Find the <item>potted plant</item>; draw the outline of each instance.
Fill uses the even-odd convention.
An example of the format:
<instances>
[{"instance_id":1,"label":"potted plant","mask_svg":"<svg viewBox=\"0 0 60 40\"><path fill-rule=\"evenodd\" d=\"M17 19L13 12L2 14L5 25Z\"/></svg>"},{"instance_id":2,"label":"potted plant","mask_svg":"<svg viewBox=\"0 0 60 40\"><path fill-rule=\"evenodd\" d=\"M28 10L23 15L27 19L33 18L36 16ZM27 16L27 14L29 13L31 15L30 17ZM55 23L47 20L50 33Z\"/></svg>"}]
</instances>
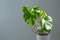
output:
<instances>
[{"instance_id":1,"label":"potted plant","mask_svg":"<svg viewBox=\"0 0 60 40\"><path fill-rule=\"evenodd\" d=\"M39 6L34 6L36 7L31 8L27 6L23 6L23 9L22 10L24 14L23 15L24 21L29 25L32 27L32 31L41 36L44 36L49 34L52 28L52 18L49 16L47 14L44 10L39 9ZM39 23L38 21L39 18Z\"/></svg>"}]
</instances>

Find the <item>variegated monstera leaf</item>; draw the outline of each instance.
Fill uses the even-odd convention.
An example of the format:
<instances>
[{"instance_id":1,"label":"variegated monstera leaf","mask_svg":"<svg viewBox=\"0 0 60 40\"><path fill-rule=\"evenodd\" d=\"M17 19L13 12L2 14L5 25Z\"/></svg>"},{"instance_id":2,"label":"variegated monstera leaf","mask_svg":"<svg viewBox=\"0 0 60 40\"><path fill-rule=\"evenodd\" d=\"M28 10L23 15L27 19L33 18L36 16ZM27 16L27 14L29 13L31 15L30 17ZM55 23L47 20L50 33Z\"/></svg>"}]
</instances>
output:
<instances>
[{"instance_id":1,"label":"variegated monstera leaf","mask_svg":"<svg viewBox=\"0 0 60 40\"><path fill-rule=\"evenodd\" d=\"M50 16L49 17L45 11L40 11L40 24L38 28L37 26L37 30L40 32L43 31L44 32L45 31L50 32L52 28L52 18Z\"/></svg>"},{"instance_id":2,"label":"variegated monstera leaf","mask_svg":"<svg viewBox=\"0 0 60 40\"><path fill-rule=\"evenodd\" d=\"M30 8L26 6L24 6L23 9L24 14L23 17L26 23L27 21L27 24L30 24L28 25L33 26L36 22L37 18L39 17L39 13L35 11L40 9L39 8L38 6L37 6L33 8Z\"/></svg>"}]
</instances>

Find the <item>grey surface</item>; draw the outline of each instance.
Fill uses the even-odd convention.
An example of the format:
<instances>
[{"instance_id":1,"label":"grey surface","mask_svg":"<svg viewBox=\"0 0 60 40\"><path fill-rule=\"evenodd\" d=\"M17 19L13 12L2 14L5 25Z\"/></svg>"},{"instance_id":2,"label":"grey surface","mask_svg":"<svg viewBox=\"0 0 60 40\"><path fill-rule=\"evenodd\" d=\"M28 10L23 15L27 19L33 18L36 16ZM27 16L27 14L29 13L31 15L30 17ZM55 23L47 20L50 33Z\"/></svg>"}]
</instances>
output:
<instances>
[{"instance_id":1,"label":"grey surface","mask_svg":"<svg viewBox=\"0 0 60 40\"><path fill-rule=\"evenodd\" d=\"M60 24L59 26L60 22L60 0L0 0L0 40L37 40L35 39L35 35L32 31L30 26L29 28L28 26L24 21L22 16L23 14L21 8L22 10L22 6L27 5L30 7L34 7L35 5L39 5L41 9L46 10L48 14L48 15L52 16L54 20L53 25L53 31L50 36L51 40L60 40Z\"/></svg>"}]
</instances>

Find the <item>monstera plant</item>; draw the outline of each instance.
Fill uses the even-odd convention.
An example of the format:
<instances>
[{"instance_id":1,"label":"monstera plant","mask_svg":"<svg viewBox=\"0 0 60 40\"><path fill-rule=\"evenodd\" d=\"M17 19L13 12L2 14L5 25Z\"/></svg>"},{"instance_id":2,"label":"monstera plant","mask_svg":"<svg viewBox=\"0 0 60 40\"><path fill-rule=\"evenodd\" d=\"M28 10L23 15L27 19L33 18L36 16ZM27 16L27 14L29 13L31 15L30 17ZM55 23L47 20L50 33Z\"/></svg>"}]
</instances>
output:
<instances>
[{"instance_id":1,"label":"monstera plant","mask_svg":"<svg viewBox=\"0 0 60 40\"><path fill-rule=\"evenodd\" d=\"M24 14L23 15L24 20L28 25L32 27L33 31L34 32L39 35L48 35L50 32L52 28L52 18L50 16L49 17L45 11L40 9L39 6L34 6L36 7L31 8L27 6L23 6L22 10ZM39 18L39 22L37 21Z\"/></svg>"}]
</instances>

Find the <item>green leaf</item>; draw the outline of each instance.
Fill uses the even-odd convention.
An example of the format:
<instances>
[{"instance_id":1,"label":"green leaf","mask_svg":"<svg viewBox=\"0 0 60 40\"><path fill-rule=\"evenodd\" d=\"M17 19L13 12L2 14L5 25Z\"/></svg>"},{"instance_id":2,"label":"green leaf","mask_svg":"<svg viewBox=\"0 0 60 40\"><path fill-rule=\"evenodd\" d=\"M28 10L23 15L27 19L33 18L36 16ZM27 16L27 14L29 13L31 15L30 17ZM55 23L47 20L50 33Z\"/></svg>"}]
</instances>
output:
<instances>
[{"instance_id":1,"label":"green leaf","mask_svg":"<svg viewBox=\"0 0 60 40\"><path fill-rule=\"evenodd\" d=\"M31 18L26 22L31 26L33 26L35 24L35 20Z\"/></svg>"},{"instance_id":2,"label":"green leaf","mask_svg":"<svg viewBox=\"0 0 60 40\"><path fill-rule=\"evenodd\" d=\"M44 23L45 25L45 20L43 19L40 20L40 24L43 28Z\"/></svg>"},{"instance_id":3,"label":"green leaf","mask_svg":"<svg viewBox=\"0 0 60 40\"><path fill-rule=\"evenodd\" d=\"M47 21L46 20L46 24L52 27L52 23L51 23Z\"/></svg>"},{"instance_id":4,"label":"green leaf","mask_svg":"<svg viewBox=\"0 0 60 40\"><path fill-rule=\"evenodd\" d=\"M39 6L36 6L32 9L36 10L39 10Z\"/></svg>"},{"instance_id":5,"label":"green leaf","mask_svg":"<svg viewBox=\"0 0 60 40\"><path fill-rule=\"evenodd\" d=\"M31 8L30 14L34 16L34 12L35 13L33 8L32 10Z\"/></svg>"},{"instance_id":6,"label":"green leaf","mask_svg":"<svg viewBox=\"0 0 60 40\"><path fill-rule=\"evenodd\" d=\"M52 27L50 25L46 24L45 25L45 29L48 31L52 29Z\"/></svg>"},{"instance_id":7,"label":"green leaf","mask_svg":"<svg viewBox=\"0 0 60 40\"><path fill-rule=\"evenodd\" d=\"M50 16L46 16L44 19L47 21L52 22L52 18Z\"/></svg>"},{"instance_id":8,"label":"green leaf","mask_svg":"<svg viewBox=\"0 0 60 40\"><path fill-rule=\"evenodd\" d=\"M43 30L41 26L37 26L37 32L41 32Z\"/></svg>"},{"instance_id":9,"label":"green leaf","mask_svg":"<svg viewBox=\"0 0 60 40\"><path fill-rule=\"evenodd\" d=\"M29 13L25 13L23 16L23 17L25 21L26 22L29 18L30 20L30 16Z\"/></svg>"},{"instance_id":10,"label":"green leaf","mask_svg":"<svg viewBox=\"0 0 60 40\"><path fill-rule=\"evenodd\" d=\"M30 26L35 24L36 19L35 18L34 11L28 7L26 6L24 6L23 9L24 14L23 17L25 21L26 23L27 21L27 24L31 25Z\"/></svg>"},{"instance_id":11,"label":"green leaf","mask_svg":"<svg viewBox=\"0 0 60 40\"><path fill-rule=\"evenodd\" d=\"M39 16L39 13L35 10L39 10L39 7L37 6L33 7L35 8L30 9L29 7L25 6L23 8L24 15L23 15L25 22L28 22L26 23L30 25L30 26L35 24L36 20Z\"/></svg>"},{"instance_id":12,"label":"green leaf","mask_svg":"<svg viewBox=\"0 0 60 40\"><path fill-rule=\"evenodd\" d=\"M47 15L45 11L41 10L40 13L40 18L45 18Z\"/></svg>"},{"instance_id":13,"label":"green leaf","mask_svg":"<svg viewBox=\"0 0 60 40\"><path fill-rule=\"evenodd\" d=\"M48 21L44 19L41 19L40 21L40 25L43 31L44 30L48 32L50 32L50 31L52 28L52 24Z\"/></svg>"},{"instance_id":14,"label":"green leaf","mask_svg":"<svg viewBox=\"0 0 60 40\"><path fill-rule=\"evenodd\" d=\"M36 12L40 9L37 7L33 8L30 10L32 11L31 14L37 19L39 16L39 12Z\"/></svg>"},{"instance_id":15,"label":"green leaf","mask_svg":"<svg viewBox=\"0 0 60 40\"><path fill-rule=\"evenodd\" d=\"M30 8L26 6L23 6L23 9L22 9L25 14L27 12L30 11Z\"/></svg>"},{"instance_id":16,"label":"green leaf","mask_svg":"<svg viewBox=\"0 0 60 40\"><path fill-rule=\"evenodd\" d=\"M34 10L34 14L36 19L39 18L40 14L39 15L40 11L39 13L40 9L39 11L39 6L36 6L32 9Z\"/></svg>"}]
</instances>

